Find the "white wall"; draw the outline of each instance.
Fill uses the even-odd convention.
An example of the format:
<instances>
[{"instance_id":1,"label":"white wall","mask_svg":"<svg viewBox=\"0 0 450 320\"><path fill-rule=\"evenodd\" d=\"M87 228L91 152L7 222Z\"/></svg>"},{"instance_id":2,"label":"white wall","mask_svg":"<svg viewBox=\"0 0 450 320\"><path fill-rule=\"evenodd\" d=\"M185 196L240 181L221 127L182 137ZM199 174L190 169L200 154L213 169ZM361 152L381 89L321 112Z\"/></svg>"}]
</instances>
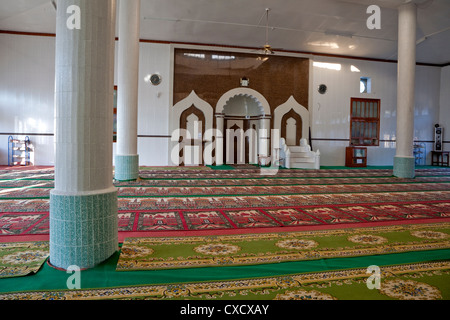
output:
<instances>
[{"instance_id":1,"label":"white wall","mask_svg":"<svg viewBox=\"0 0 450 320\"><path fill-rule=\"evenodd\" d=\"M443 141L450 141L450 66L446 66L441 69L441 75L440 98L440 103L439 118L438 123L444 128L444 132ZM443 145L445 151L450 151L450 142L448 142Z\"/></svg>"},{"instance_id":2,"label":"white wall","mask_svg":"<svg viewBox=\"0 0 450 320\"><path fill-rule=\"evenodd\" d=\"M170 139L169 126L169 109L172 103L171 92L172 81L171 66L171 46L167 44L140 43L140 48L138 104L138 144L139 166L161 166L168 165L168 151ZM160 85L155 86L148 82L148 76L156 73L162 75L162 81ZM117 84L117 71L115 77L115 84ZM116 143L114 144L114 156L115 152ZM116 53L116 67L117 65L117 55ZM118 47L116 41L116 52Z\"/></svg>"},{"instance_id":3,"label":"white wall","mask_svg":"<svg viewBox=\"0 0 450 320\"><path fill-rule=\"evenodd\" d=\"M139 96L138 125L138 135L154 136L152 137L138 137L138 152L140 156L140 165L168 165L169 161L168 156L168 151L170 139L169 124L169 110L172 105L172 71L171 73L172 55L171 46L167 44L161 44L141 43L140 50ZM154 86L150 83L144 81L145 77L158 72L162 77L162 81L160 85Z\"/></svg>"},{"instance_id":4,"label":"white wall","mask_svg":"<svg viewBox=\"0 0 450 320\"><path fill-rule=\"evenodd\" d=\"M50 37L21 36L5 34L0 34L0 133L25 133L38 135L30 135L31 142L35 148L35 163L39 165L43 164L54 165L54 140L52 135L48 136L38 134L54 134L54 105L55 39ZM8 135L0 134L0 164L8 164ZM21 139L25 136L17 136Z\"/></svg>"},{"instance_id":5,"label":"white wall","mask_svg":"<svg viewBox=\"0 0 450 320\"><path fill-rule=\"evenodd\" d=\"M28 133L35 149L34 160L34 165L54 165L54 100L55 56L55 37L50 37L0 34L0 166L8 164L8 136L2 133ZM151 137L138 137L138 152L140 156L140 165L168 165L168 116L171 103L171 52L170 45L162 44L141 43L139 87L138 135ZM154 73L160 73L163 79L162 83L156 87L144 81L145 76ZM117 85L117 75L114 81ZM24 138L19 134L18 138Z\"/></svg>"},{"instance_id":6,"label":"white wall","mask_svg":"<svg viewBox=\"0 0 450 320\"><path fill-rule=\"evenodd\" d=\"M313 66L312 77L313 94L310 107L312 111L312 146L314 150L319 149L321 154L321 165L330 166L341 166L345 164L345 147L349 146L350 110L350 97L375 98L381 100L380 124L380 145L376 147L368 147L368 165L392 165L395 154L395 142L396 134L397 74L397 64L353 59L342 59L327 57L315 57L313 61L334 64L330 67L337 67L341 70L330 69L325 67ZM415 139L421 141L431 141L433 137L433 128L439 117L439 106L440 68L434 67L416 66L415 118ZM359 81L361 77L371 77L371 93L361 94ZM320 84L326 84L328 88L327 93L323 95L316 90ZM432 143L426 143L427 153L431 151ZM352 65L356 68L359 72L350 70Z\"/></svg>"}]
</instances>

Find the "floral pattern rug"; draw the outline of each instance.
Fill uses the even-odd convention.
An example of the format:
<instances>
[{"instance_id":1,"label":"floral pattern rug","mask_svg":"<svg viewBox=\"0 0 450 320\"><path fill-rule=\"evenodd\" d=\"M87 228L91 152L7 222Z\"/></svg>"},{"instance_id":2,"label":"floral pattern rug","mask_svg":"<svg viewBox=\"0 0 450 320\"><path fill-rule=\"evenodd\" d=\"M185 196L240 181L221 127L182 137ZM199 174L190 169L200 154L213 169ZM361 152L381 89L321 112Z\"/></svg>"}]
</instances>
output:
<instances>
[{"instance_id":1,"label":"floral pattern rug","mask_svg":"<svg viewBox=\"0 0 450 320\"><path fill-rule=\"evenodd\" d=\"M0 279L2 278L24 276L38 271L49 255L49 246L48 242L29 242L27 243L0 243Z\"/></svg>"},{"instance_id":2,"label":"floral pattern rug","mask_svg":"<svg viewBox=\"0 0 450 320\"><path fill-rule=\"evenodd\" d=\"M116 271L170 269L235 265L251 265L328 258L362 256L450 248L450 223L436 223L434 224L386 226L380 227L345 229L323 230L281 233L247 234L213 236L130 238L125 239L121 249Z\"/></svg>"},{"instance_id":3,"label":"floral pattern rug","mask_svg":"<svg viewBox=\"0 0 450 320\"><path fill-rule=\"evenodd\" d=\"M152 285L71 290L37 291L0 294L0 300L98 300L102 299L151 300L245 300L442 300L450 300L450 261L438 261L380 267L380 287L370 289L368 285L370 275L366 269L347 269L343 270L311 273L303 273L285 276L278 276L250 279L204 282Z\"/></svg>"}]
</instances>

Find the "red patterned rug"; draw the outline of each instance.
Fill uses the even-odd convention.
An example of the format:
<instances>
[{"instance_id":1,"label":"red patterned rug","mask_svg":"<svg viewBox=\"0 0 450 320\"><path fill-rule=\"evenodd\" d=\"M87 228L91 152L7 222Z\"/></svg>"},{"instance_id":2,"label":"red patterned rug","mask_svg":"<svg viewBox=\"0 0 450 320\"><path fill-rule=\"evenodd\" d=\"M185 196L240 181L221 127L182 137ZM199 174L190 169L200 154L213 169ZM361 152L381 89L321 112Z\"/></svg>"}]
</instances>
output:
<instances>
[{"instance_id":1,"label":"red patterned rug","mask_svg":"<svg viewBox=\"0 0 450 320\"><path fill-rule=\"evenodd\" d=\"M142 232L142 236L148 236L149 232L156 235L167 235L167 232L180 231L214 231L221 230L220 234L227 230L259 232L262 227L267 232L267 228L282 228L288 231L295 230L317 229L317 227L347 226L351 227L360 226L446 221L450 221L450 201L423 201L412 203L388 203L373 205L369 204L313 206L302 206L279 208L275 207L202 210L184 210L120 211L118 215L119 232L125 236L129 233L138 234ZM11 236L30 236L38 240L46 239L49 232L49 212L15 213L0 213L0 242L10 241Z\"/></svg>"},{"instance_id":2,"label":"red patterned rug","mask_svg":"<svg viewBox=\"0 0 450 320\"><path fill-rule=\"evenodd\" d=\"M383 169L369 170L280 170L280 174L272 177L259 177L257 170L249 169L220 170L190 170L141 170L141 180L134 182L116 182L119 192L119 230L120 238L131 236L158 236L196 234L214 234L303 230L316 229L446 221L450 221L450 170L443 168L417 170L417 177L413 179L400 179L392 177L392 171ZM53 168L37 168L32 170L0 170L0 242L46 240L49 232L49 193L53 185Z\"/></svg>"}]
</instances>

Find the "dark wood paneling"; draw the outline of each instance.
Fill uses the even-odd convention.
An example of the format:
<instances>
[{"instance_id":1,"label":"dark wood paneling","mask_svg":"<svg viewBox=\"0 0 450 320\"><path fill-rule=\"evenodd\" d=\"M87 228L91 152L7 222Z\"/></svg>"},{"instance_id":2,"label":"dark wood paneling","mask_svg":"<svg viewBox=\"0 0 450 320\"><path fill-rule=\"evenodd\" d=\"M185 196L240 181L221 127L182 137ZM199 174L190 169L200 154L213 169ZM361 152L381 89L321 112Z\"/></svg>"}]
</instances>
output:
<instances>
[{"instance_id":1,"label":"dark wood paneling","mask_svg":"<svg viewBox=\"0 0 450 320\"><path fill-rule=\"evenodd\" d=\"M272 114L276 107L285 103L291 95L301 104L306 107L308 106L309 80L309 59L301 58L262 55L186 49L175 49L174 74L174 104L185 98L194 90L199 97L215 108L220 97L228 91L240 86L240 78L245 77L250 79L249 88L257 91L265 97L270 104ZM214 59L213 56L222 56L223 59Z\"/></svg>"}]
</instances>

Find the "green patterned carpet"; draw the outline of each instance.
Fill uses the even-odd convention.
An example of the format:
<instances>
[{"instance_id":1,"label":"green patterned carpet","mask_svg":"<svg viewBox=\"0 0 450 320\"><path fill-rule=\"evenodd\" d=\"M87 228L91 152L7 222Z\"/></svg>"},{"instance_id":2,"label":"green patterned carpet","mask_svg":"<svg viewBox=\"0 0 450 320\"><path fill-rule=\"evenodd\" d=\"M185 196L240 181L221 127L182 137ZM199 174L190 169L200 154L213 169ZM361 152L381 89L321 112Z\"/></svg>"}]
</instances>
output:
<instances>
[{"instance_id":1,"label":"green patterned carpet","mask_svg":"<svg viewBox=\"0 0 450 320\"><path fill-rule=\"evenodd\" d=\"M266 264L283 262L321 259L341 257L366 256L439 249L450 249L450 223L438 223L436 224L422 224L389 226L366 228L324 230L282 233L243 234L234 235L173 237L139 238L126 238L122 246L120 258L117 267L117 271L172 269Z\"/></svg>"}]
</instances>

